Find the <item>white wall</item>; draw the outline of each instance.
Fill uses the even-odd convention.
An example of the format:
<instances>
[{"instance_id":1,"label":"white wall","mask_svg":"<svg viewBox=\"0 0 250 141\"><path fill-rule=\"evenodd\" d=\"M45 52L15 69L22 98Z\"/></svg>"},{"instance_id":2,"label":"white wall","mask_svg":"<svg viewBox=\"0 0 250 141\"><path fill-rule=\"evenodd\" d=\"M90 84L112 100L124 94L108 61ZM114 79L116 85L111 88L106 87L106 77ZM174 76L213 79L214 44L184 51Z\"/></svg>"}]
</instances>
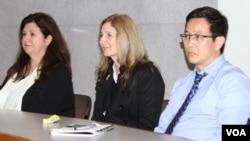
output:
<instances>
[{"instance_id":1,"label":"white wall","mask_svg":"<svg viewBox=\"0 0 250 141\"><path fill-rule=\"evenodd\" d=\"M0 82L0 86L6 74L7 69L12 65L15 59L18 48L18 30L21 20L30 13L39 11L48 13L54 17L60 28L69 46L72 59L73 84L75 93L90 95L93 101L95 100L95 69L99 62L99 50L97 38L97 34L100 22L106 17L114 13L125 13L131 16L137 23L141 30L143 38L151 60L154 61L161 71L165 84L165 98L167 98L176 79L190 71L187 65L184 55L183 50L180 46L180 39L179 34L183 33L186 15L192 10L198 7L205 6L209 6L217 8L217 0L131 0L48 0L0 0Z\"/></svg>"},{"instance_id":2,"label":"white wall","mask_svg":"<svg viewBox=\"0 0 250 141\"><path fill-rule=\"evenodd\" d=\"M250 63L249 58L250 60L250 14L249 16L250 10L250 1L248 0L239 0L241 1L233 0L218 0L218 9L228 18L229 24L229 28L228 39L226 44L225 53L226 58L233 64L239 67L249 76L250 76Z\"/></svg>"}]
</instances>

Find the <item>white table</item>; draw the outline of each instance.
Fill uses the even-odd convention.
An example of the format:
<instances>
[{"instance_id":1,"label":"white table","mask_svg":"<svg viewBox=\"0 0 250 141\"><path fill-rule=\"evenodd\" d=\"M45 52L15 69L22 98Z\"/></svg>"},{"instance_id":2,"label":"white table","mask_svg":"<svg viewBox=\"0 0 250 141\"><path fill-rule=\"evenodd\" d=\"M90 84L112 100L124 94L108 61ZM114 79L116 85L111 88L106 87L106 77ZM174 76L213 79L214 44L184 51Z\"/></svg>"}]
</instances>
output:
<instances>
[{"instance_id":1,"label":"white table","mask_svg":"<svg viewBox=\"0 0 250 141\"><path fill-rule=\"evenodd\" d=\"M35 141L92 141L191 141L186 139L176 137L164 134L160 134L149 131L142 130L134 128L125 127L123 126L115 125L113 130L104 134L92 137L80 137L58 136L50 135L50 128L57 128L65 126L72 123L85 124L89 124L95 121L74 118L60 117L61 119L59 122L51 124L43 124L43 119L48 117L51 115L32 113L7 110L0 110L0 132L12 134L24 137L31 139Z\"/></svg>"}]
</instances>

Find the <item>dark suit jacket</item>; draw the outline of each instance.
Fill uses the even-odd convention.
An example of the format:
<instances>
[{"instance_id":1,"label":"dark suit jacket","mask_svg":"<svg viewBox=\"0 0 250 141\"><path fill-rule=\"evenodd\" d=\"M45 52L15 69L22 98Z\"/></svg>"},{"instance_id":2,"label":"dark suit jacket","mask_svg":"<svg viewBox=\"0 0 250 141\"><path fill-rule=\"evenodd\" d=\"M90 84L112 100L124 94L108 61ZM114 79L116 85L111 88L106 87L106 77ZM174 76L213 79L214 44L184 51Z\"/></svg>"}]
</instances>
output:
<instances>
[{"instance_id":1,"label":"dark suit jacket","mask_svg":"<svg viewBox=\"0 0 250 141\"><path fill-rule=\"evenodd\" d=\"M153 130L157 126L160 114L161 114L161 105L164 97L165 85L161 75L155 66L151 67L143 65L137 67L135 74L133 79L129 80L128 85L125 89L123 86L124 84L124 80L120 78L121 75L118 76L118 80L117 85L114 81L113 76L112 64L111 64L108 71L107 76L105 81L97 82L96 85L96 97L94 105L94 110L92 120L107 122L139 128L149 130ZM124 73L124 68L121 67L120 74Z\"/></svg>"},{"instance_id":2,"label":"dark suit jacket","mask_svg":"<svg viewBox=\"0 0 250 141\"><path fill-rule=\"evenodd\" d=\"M23 97L21 109L23 111L40 113L49 114L55 114L63 116L73 117L75 116L74 97L73 87L71 74L64 65L61 65L53 71L49 76L49 77L41 81L37 82L34 83L26 92Z\"/></svg>"}]
</instances>

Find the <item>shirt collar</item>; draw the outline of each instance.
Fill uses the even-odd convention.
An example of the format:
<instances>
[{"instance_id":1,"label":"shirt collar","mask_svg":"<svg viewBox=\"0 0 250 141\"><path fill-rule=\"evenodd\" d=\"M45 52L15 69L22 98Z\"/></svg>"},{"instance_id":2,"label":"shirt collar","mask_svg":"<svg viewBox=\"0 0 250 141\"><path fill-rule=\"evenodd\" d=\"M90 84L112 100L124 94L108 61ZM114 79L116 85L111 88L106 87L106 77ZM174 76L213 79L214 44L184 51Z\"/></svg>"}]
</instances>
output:
<instances>
[{"instance_id":1,"label":"shirt collar","mask_svg":"<svg viewBox=\"0 0 250 141\"><path fill-rule=\"evenodd\" d=\"M222 68L223 64L224 64L228 61L226 61L224 56L223 54L218 57L211 63L201 72L199 72L197 66L194 68L194 72L204 73L205 71L208 75L212 76L215 76L220 69Z\"/></svg>"}]
</instances>

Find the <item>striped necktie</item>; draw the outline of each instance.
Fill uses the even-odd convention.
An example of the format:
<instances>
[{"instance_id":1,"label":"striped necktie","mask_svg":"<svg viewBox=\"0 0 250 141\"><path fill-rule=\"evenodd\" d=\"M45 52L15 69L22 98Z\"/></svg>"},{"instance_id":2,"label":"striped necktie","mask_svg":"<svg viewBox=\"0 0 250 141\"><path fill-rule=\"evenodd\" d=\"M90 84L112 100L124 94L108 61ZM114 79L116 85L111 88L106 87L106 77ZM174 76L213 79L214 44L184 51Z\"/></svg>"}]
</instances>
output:
<instances>
[{"instance_id":1,"label":"striped necktie","mask_svg":"<svg viewBox=\"0 0 250 141\"><path fill-rule=\"evenodd\" d=\"M183 114L192 98L195 94L198 89L198 86L203 77L204 77L208 74L207 73L199 74L196 72L196 76L194 82L194 83L190 91L182 105L178 111L175 116L170 123L165 132L167 134L171 134L173 130L174 126L175 126L179 119Z\"/></svg>"}]
</instances>

